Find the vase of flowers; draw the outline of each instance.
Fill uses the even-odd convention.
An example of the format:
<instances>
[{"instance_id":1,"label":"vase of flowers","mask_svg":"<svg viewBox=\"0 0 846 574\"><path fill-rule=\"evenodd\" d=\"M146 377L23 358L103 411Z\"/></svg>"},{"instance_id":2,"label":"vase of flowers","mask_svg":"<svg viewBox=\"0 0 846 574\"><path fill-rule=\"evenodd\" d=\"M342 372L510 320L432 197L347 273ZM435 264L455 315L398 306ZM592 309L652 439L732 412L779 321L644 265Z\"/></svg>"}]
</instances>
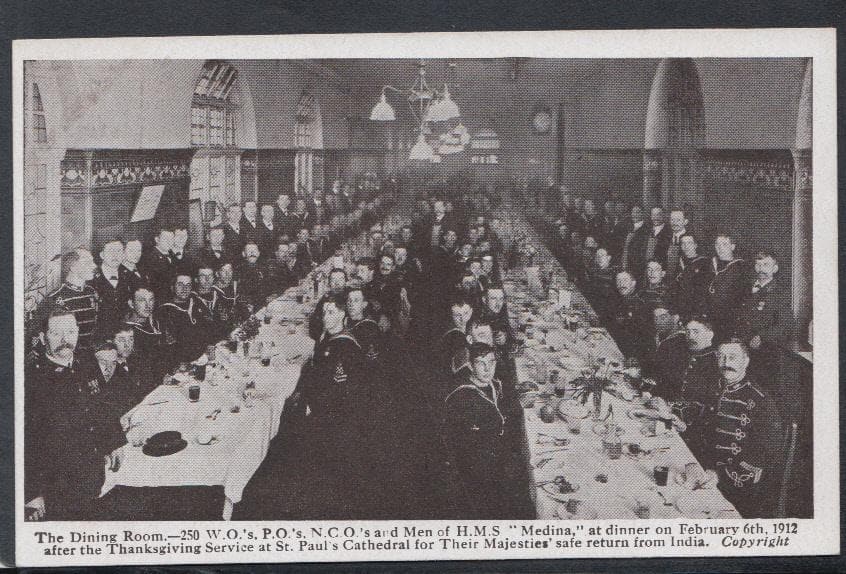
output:
<instances>
[{"instance_id":1,"label":"vase of flowers","mask_svg":"<svg viewBox=\"0 0 846 574\"><path fill-rule=\"evenodd\" d=\"M599 376L599 367L592 367L590 371L572 382L576 389L572 397L576 400L580 400L583 405L587 404L588 400L592 400L593 404L593 420L602 420L602 410L603 394L613 385L609 379Z\"/></svg>"}]
</instances>

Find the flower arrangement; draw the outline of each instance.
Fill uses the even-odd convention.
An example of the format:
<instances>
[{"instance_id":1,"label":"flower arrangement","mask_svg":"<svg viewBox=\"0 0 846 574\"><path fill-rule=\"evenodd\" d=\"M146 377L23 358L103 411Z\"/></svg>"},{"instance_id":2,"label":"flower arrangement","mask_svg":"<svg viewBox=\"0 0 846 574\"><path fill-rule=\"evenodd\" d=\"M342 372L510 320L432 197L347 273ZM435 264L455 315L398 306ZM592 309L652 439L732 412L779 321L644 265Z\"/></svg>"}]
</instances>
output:
<instances>
[{"instance_id":1,"label":"flower arrangement","mask_svg":"<svg viewBox=\"0 0 846 574\"><path fill-rule=\"evenodd\" d=\"M256 316L251 316L246 320L235 330L234 335L237 340L244 341L249 341L255 339L259 334L261 322L259 320Z\"/></svg>"},{"instance_id":2,"label":"flower arrangement","mask_svg":"<svg viewBox=\"0 0 846 574\"><path fill-rule=\"evenodd\" d=\"M576 378L571 382L577 387L573 395L573 400L580 400L583 405L587 404L587 401L592 398L594 410L594 419L599 420L602 410L602 401L603 393L613 389L614 384L609 378L600 376L600 366L596 365L590 369L590 373L586 373L581 377Z\"/></svg>"}]
</instances>

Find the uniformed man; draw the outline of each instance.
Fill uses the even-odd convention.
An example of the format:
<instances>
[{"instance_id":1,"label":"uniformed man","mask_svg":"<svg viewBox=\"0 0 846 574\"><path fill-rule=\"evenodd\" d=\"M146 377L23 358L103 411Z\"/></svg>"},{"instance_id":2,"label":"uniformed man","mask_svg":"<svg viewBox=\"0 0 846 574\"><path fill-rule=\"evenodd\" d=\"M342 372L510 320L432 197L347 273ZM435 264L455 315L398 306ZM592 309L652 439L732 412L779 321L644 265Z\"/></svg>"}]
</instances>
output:
<instances>
[{"instance_id":1,"label":"uniformed man","mask_svg":"<svg viewBox=\"0 0 846 574\"><path fill-rule=\"evenodd\" d=\"M748 376L749 358L747 345L740 340L732 339L721 344L718 351L719 373L719 392L716 409L707 420L702 433L702 447L698 457L704 468L716 471L719 487L728 500L733 503L743 518L759 518L772 516L779 484L782 455L782 430L776 404Z\"/></svg>"},{"instance_id":2,"label":"uniformed man","mask_svg":"<svg viewBox=\"0 0 846 574\"><path fill-rule=\"evenodd\" d=\"M633 357L644 363L649 355L649 341L653 338L652 325L652 318L649 314L649 310L637 291L637 282L628 271L620 271L615 278L617 296L613 298L608 313L613 319L609 325L609 329L620 349L626 357Z\"/></svg>"},{"instance_id":3,"label":"uniformed man","mask_svg":"<svg viewBox=\"0 0 846 574\"><path fill-rule=\"evenodd\" d=\"M106 333L116 326L121 322L127 310L127 302L130 294L127 283L121 283L119 268L125 257L125 251L123 243L119 241L110 241L104 245L100 253L101 265L95 273L91 283L97 293L99 300L99 305L97 323L97 330L101 335Z\"/></svg>"},{"instance_id":4,"label":"uniformed man","mask_svg":"<svg viewBox=\"0 0 846 574\"><path fill-rule=\"evenodd\" d=\"M595 309L600 316L607 317L607 313L610 303L615 295L615 290L616 274L620 271L616 267L612 266L612 258L607 249L603 247L599 247L595 253L594 262L595 264L590 274L590 280L587 293Z\"/></svg>"},{"instance_id":5,"label":"uniformed man","mask_svg":"<svg viewBox=\"0 0 846 574\"><path fill-rule=\"evenodd\" d=\"M707 257L698 254L698 245L694 236L688 233L680 236L680 246L681 254L677 271L670 290L670 300L681 316L688 318L704 313L708 295L707 291L710 278L709 266L710 262Z\"/></svg>"},{"instance_id":6,"label":"uniformed man","mask_svg":"<svg viewBox=\"0 0 846 574\"><path fill-rule=\"evenodd\" d=\"M221 299L218 304L219 318L229 327L233 327L248 317L250 312L247 306L243 301L239 289L239 283L235 278L232 262L225 262L216 271L216 282L213 289L217 291Z\"/></svg>"},{"instance_id":7,"label":"uniformed man","mask_svg":"<svg viewBox=\"0 0 846 574\"><path fill-rule=\"evenodd\" d=\"M646 281L639 294L650 312L657 308L666 306L669 298L669 290L664 280L666 273L661 262L657 260L650 260L646 266Z\"/></svg>"},{"instance_id":8,"label":"uniformed man","mask_svg":"<svg viewBox=\"0 0 846 574\"><path fill-rule=\"evenodd\" d=\"M670 277L674 276L678 268L680 256L682 255L681 246L681 238L687 234L687 229L688 221L683 210L679 209L675 209L670 212L669 222L672 235L666 252L662 258L666 271Z\"/></svg>"},{"instance_id":9,"label":"uniformed man","mask_svg":"<svg viewBox=\"0 0 846 574\"><path fill-rule=\"evenodd\" d=\"M621 264L622 269L631 272L635 272L643 269L646 244L648 237L647 229L644 227L645 221L643 209L640 205L633 205L630 211L629 226L626 238L623 244L623 258Z\"/></svg>"},{"instance_id":10,"label":"uniformed man","mask_svg":"<svg viewBox=\"0 0 846 574\"><path fill-rule=\"evenodd\" d=\"M142 272L148 277L150 286L158 301L164 301L168 299L173 279L174 269L171 253L174 243L174 232L168 229L160 229L154 240L154 248L145 250L141 263Z\"/></svg>"},{"instance_id":11,"label":"uniformed man","mask_svg":"<svg viewBox=\"0 0 846 574\"><path fill-rule=\"evenodd\" d=\"M186 228L174 228L174 239L173 246L170 253L175 273L183 273L193 275L195 271L193 261L186 251L186 247L188 239L188 234Z\"/></svg>"},{"instance_id":12,"label":"uniformed man","mask_svg":"<svg viewBox=\"0 0 846 574\"><path fill-rule=\"evenodd\" d=\"M314 468L312 504L319 509L323 518L352 517L365 503L366 474L371 471L366 451L370 437L368 419L374 397L370 395L364 375L366 359L357 341L345 329L346 316L344 295L340 294L327 299L323 307L323 333L316 345L311 361L304 367L299 386L300 403L307 413L308 439L311 450L322 454L311 462Z\"/></svg>"},{"instance_id":13,"label":"uniformed man","mask_svg":"<svg viewBox=\"0 0 846 574\"><path fill-rule=\"evenodd\" d=\"M301 226L296 235L297 239L295 261L295 269L298 277L302 278L312 271L316 264L314 257L314 247L309 236L309 229Z\"/></svg>"},{"instance_id":14,"label":"uniformed man","mask_svg":"<svg viewBox=\"0 0 846 574\"><path fill-rule=\"evenodd\" d=\"M76 320L78 331L78 341L74 345L82 350L89 350L93 348L93 341L98 319L99 297L95 289L88 283L93 279L96 268L93 258L90 252L84 249L77 249L63 255L61 260L62 274L64 278L62 285L54 291L48 294L40 308L41 312L38 317L40 321L56 307L61 307L73 313ZM36 344L33 348L40 349L42 345Z\"/></svg>"},{"instance_id":15,"label":"uniformed man","mask_svg":"<svg viewBox=\"0 0 846 574\"><path fill-rule=\"evenodd\" d=\"M133 326L124 323L114 328L110 339L116 347L116 354L115 377L120 378L120 383L117 387L125 390L121 393L123 409L119 417L144 398L158 383L164 373L159 374L157 365L142 362L135 350L135 340Z\"/></svg>"},{"instance_id":16,"label":"uniformed man","mask_svg":"<svg viewBox=\"0 0 846 574\"><path fill-rule=\"evenodd\" d=\"M199 258L199 264L207 266L213 269L217 269L223 263L232 259L232 254L228 253L224 244L225 233L223 227L214 227L208 230L208 244L200 251Z\"/></svg>"},{"instance_id":17,"label":"uniformed man","mask_svg":"<svg viewBox=\"0 0 846 574\"><path fill-rule=\"evenodd\" d=\"M761 251L756 255L755 264L756 280L741 302L738 320L737 334L749 347L751 355L751 371L758 381L773 380L777 379L779 349L783 347L788 340L792 317L789 298L784 288L775 277L778 272L778 263L772 252Z\"/></svg>"},{"instance_id":18,"label":"uniformed man","mask_svg":"<svg viewBox=\"0 0 846 574\"><path fill-rule=\"evenodd\" d=\"M317 303L309 318L308 328L309 336L316 341L323 335L322 314L323 316L322 308L326 301L337 295L342 294L346 288L347 284L347 275L345 270L341 268L332 268L327 277L328 291Z\"/></svg>"},{"instance_id":19,"label":"uniformed man","mask_svg":"<svg viewBox=\"0 0 846 574\"><path fill-rule=\"evenodd\" d=\"M370 313L373 318L378 318L381 313L381 304L377 298L376 286L374 281L376 266L376 262L373 258L367 257L361 257L356 262L355 278L364 291L365 297L370 302Z\"/></svg>"},{"instance_id":20,"label":"uniformed man","mask_svg":"<svg viewBox=\"0 0 846 574\"><path fill-rule=\"evenodd\" d=\"M382 316L388 321L382 330L391 331L394 336L403 337L409 326L411 307L408 292L408 287L399 276L395 274L396 263L394 257L384 253L380 258L379 265L379 272L374 278L375 299L379 302Z\"/></svg>"},{"instance_id":21,"label":"uniformed man","mask_svg":"<svg viewBox=\"0 0 846 574\"><path fill-rule=\"evenodd\" d=\"M139 285L128 302L130 309L124 320L124 324L132 329L134 353L143 364L170 366L170 357L166 355L165 337L157 319L154 315L155 305L155 297L149 286Z\"/></svg>"},{"instance_id":22,"label":"uniformed man","mask_svg":"<svg viewBox=\"0 0 846 574\"><path fill-rule=\"evenodd\" d=\"M274 252L277 246L278 230L275 221L275 215L274 206L270 204L266 204L261 206L261 220L258 224L257 239L260 251L265 254L270 254Z\"/></svg>"},{"instance_id":23,"label":"uniformed man","mask_svg":"<svg viewBox=\"0 0 846 574\"><path fill-rule=\"evenodd\" d=\"M226 223L224 227L224 249L230 256L235 257L243 251L246 239L241 229L242 210L240 205L236 204L232 204L227 208L226 217Z\"/></svg>"},{"instance_id":24,"label":"uniformed man","mask_svg":"<svg viewBox=\"0 0 846 574\"><path fill-rule=\"evenodd\" d=\"M718 378L716 349L713 344L714 334L713 324L706 317L698 317L689 321L685 327L689 353L687 365L682 378L681 390L678 396L677 413L686 424L688 428L685 439L700 434L702 419L716 408L716 399L719 392L716 382Z\"/></svg>"},{"instance_id":25,"label":"uniformed man","mask_svg":"<svg viewBox=\"0 0 846 574\"><path fill-rule=\"evenodd\" d=\"M664 210L660 207L653 207L650 212L651 226L650 232L646 240L645 251L642 261L647 262L653 259L657 260L666 266L666 259L672 236L670 228L666 225L666 218ZM635 268L636 273L644 272Z\"/></svg>"},{"instance_id":26,"label":"uniformed man","mask_svg":"<svg viewBox=\"0 0 846 574\"><path fill-rule=\"evenodd\" d=\"M127 300L131 297L137 287L142 284L149 284L149 277L143 272L139 266L143 253L143 247L141 241L137 240L130 240L126 242L124 253L124 259L118 269L118 281L125 286L126 290ZM126 309L122 310L125 314Z\"/></svg>"},{"instance_id":27,"label":"uniformed man","mask_svg":"<svg viewBox=\"0 0 846 574\"><path fill-rule=\"evenodd\" d=\"M259 243L259 225L257 219L257 204L253 201L246 201L243 206L239 229L244 243Z\"/></svg>"},{"instance_id":28,"label":"uniformed man","mask_svg":"<svg viewBox=\"0 0 846 574\"><path fill-rule=\"evenodd\" d=\"M274 206L275 216L275 225L279 230L279 234L285 234L292 237L296 231L291 220L291 214L289 210L290 200L290 196L286 194L279 194Z\"/></svg>"},{"instance_id":29,"label":"uniformed man","mask_svg":"<svg viewBox=\"0 0 846 574\"><path fill-rule=\"evenodd\" d=\"M47 315L43 323L41 337L44 344L44 353L30 358L25 369L24 441L25 453L25 520L85 520L98 519L94 511L96 498L103 483L105 468L117 469L122 459L121 449L111 452L105 459L97 454L91 428L91 395L85 383L83 369L75 356L79 332L74 313L60 307L54 307Z\"/></svg>"},{"instance_id":30,"label":"uniformed man","mask_svg":"<svg viewBox=\"0 0 846 574\"><path fill-rule=\"evenodd\" d=\"M268 294L267 296L270 301L280 296L289 288L297 284L298 280L294 268L295 260L289 244L285 241L280 240L274 251L274 257L268 261L266 267L267 274Z\"/></svg>"},{"instance_id":31,"label":"uniformed man","mask_svg":"<svg viewBox=\"0 0 846 574\"><path fill-rule=\"evenodd\" d=\"M507 421L508 405L504 403L502 384L495 377L497 360L494 348L483 343L476 343L470 346L471 371L465 380L445 398L442 433L447 452L447 460L453 476L453 510L457 517L468 519L491 519L514 518L519 506L515 496L515 484L521 483L513 449L514 437L508 435L513 428Z\"/></svg>"},{"instance_id":32,"label":"uniformed man","mask_svg":"<svg viewBox=\"0 0 846 574\"><path fill-rule=\"evenodd\" d=\"M656 336L655 351L651 361L644 368L644 374L654 379L656 383L653 393L669 401L681 399L684 377L688 367L689 347L685 330L680 326L678 314L665 307L658 307L653 311Z\"/></svg>"},{"instance_id":33,"label":"uniformed man","mask_svg":"<svg viewBox=\"0 0 846 574\"><path fill-rule=\"evenodd\" d=\"M110 340L102 340L96 344L93 360L85 369L84 387L89 396L89 429L96 455L101 458L107 457L113 452L126 444L126 437L120 423L120 419L134 403L130 402L136 395L134 386L128 377L116 376L118 352L115 343Z\"/></svg>"},{"instance_id":34,"label":"uniformed man","mask_svg":"<svg viewBox=\"0 0 846 574\"><path fill-rule=\"evenodd\" d=\"M165 334L165 341L172 351L172 355L177 362L189 362L198 358L203 352L207 343L214 334L212 318L207 308L192 291L192 279L190 275L179 274L174 278L173 289L173 296L171 300L161 305L158 310L159 321Z\"/></svg>"},{"instance_id":35,"label":"uniformed man","mask_svg":"<svg viewBox=\"0 0 846 574\"><path fill-rule=\"evenodd\" d=\"M260 253L258 246L255 242L250 241L245 244L242 254L242 259L238 264L235 270L240 287L242 301L247 304L251 313L260 308L266 303L267 285L267 280L265 268L259 261Z\"/></svg>"},{"instance_id":36,"label":"uniformed man","mask_svg":"<svg viewBox=\"0 0 846 574\"><path fill-rule=\"evenodd\" d=\"M212 268L204 264L200 264L197 269L194 282L195 286L194 294L197 298L197 301L206 307L207 314L211 317L212 323L211 327L214 334L209 335L210 339L221 337L225 336L229 331L228 315L224 320L223 306L223 298L218 290L214 289L215 278L215 274Z\"/></svg>"},{"instance_id":37,"label":"uniformed man","mask_svg":"<svg viewBox=\"0 0 846 574\"><path fill-rule=\"evenodd\" d=\"M378 362L384 349L384 337L376 320L368 315L369 304L361 287L357 285L346 288L346 305L347 321L346 328L359 344L369 364L374 365Z\"/></svg>"},{"instance_id":38,"label":"uniformed man","mask_svg":"<svg viewBox=\"0 0 846 574\"><path fill-rule=\"evenodd\" d=\"M467 336L467 326L472 317L474 312L470 302L465 298L458 296L450 304L450 324L443 334L437 340L433 350L433 359L432 363L435 374L435 383L443 386L438 391L441 398L454 387L453 377L456 370L454 359L468 345Z\"/></svg>"},{"instance_id":39,"label":"uniformed man","mask_svg":"<svg viewBox=\"0 0 846 574\"><path fill-rule=\"evenodd\" d=\"M493 329L494 341L494 345L502 357L508 356L508 349L514 338L514 334L509 320L506 302L505 290L501 284L491 284L483 295L484 312L482 316L486 318L490 323Z\"/></svg>"},{"instance_id":40,"label":"uniformed man","mask_svg":"<svg viewBox=\"0 0 846 574\"><path fill-rule=\"evenodd\" d=\"M720 341L728 337L735 329L740 306L748 288L748 272L744 260L735 257L735 242L729 234L719 234L715 239L715 249L716 255L711 259L710 278L707 293L706 313L714 323L716 340Z\"/></svg>"}]
</instances>

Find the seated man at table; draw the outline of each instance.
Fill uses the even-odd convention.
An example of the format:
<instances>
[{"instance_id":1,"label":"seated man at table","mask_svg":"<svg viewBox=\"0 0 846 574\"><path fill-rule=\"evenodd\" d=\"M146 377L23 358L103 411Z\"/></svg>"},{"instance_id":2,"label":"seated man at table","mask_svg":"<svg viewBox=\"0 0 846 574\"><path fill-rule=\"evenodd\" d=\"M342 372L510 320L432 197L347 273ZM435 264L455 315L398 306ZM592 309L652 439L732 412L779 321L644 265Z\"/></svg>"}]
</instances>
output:
<instances>
[{"instance_id":1,"label":"seated man at table","mask_svg":"<svg viewBox=\"0 0 846 574\"><path fill-rule=\"evenodd\" d=\"M513 447L516 440L517 427L509 423L507 413L511 410L503 393L502 384L495 377L497 360L494 348L484 343L474 343L470 348L471 369L462 383L445 398L442 431L452 483L452 518L475 519L498 519L523 517L526 506L522 492L531 486L524 481L519 457Z\"/></svg>"},{"instance_id":2,"label":"seated man at table","mask_svg":"<svg viewBox=\"0 0 846 574\"><path fill-rule=\"evenodd\" d=\"M241 290L242 300L247 304L251 313L256 311L265 304L266 290L267 286L265 266L260 262L260 252L257 244L253 242L248 242L242 251L243 258L235 268Z\"/></svg>"},{"instance_id":3,"label":"seated man at table","mask_svg":"<svg viewBox=\"0 0 846 574\"><path fill-rule=\"evenodd\" d=\"M619 270L612 265L612 258L607 249L602 246L596 250L594 265L590 272L590 281L587 286L589 298L596 312L601 316L606 317L609 303L615 295L615 285L616 275Z\"/></svg>"},{"instance_id":4,"label":"seated man at table","mask_svg":"<svg viewBox=\"0 0 846 574\"><path fill-rule=\"evenodd\" d=\"M688 426L688 435L694 435L699 432L702 418L714 410L719 390L717 386L718 371L716 350L713 345L714 333L713 323L705 317L698 317L686 323L686 334L689 352L687 365L683 375L681 389L678 399L682 402L677 406L677 413Z\"/></svg>"},{"instance_id":5,"label":"seated man at table","mask_svg":"<svg viewBox=\"0 0 846 574\"><path fill-rule=\"evenodd\" d=\"M114 376L121 381L119 386L125 389L126 408L124 412L144 398L161 380L164 372L159 372L161 365L150 363L145 363L141 361L135 351L135 340L134 329L129 324L122 324L115 328L109 335L116 348L117 355Z\"/></svg>"},{"instance_id":6,"label":"seated man at table","mask_svg":"<svg viewBox=\"0 0 846 574\"><path fill-rule=\"evenodd\" d=\"M402 337L408 331L411 310L408 292L408 287L401 278L395 272L395 260L393 256L384 253L380 259L379 272L374 278L376 300L379 301L382 315L387 322L383 330L389 331L395 336Z\"/></svg>"},{"instance_id":7,"label":"seated man at table","mask_svg":"<svg viewBox=\"0 0 846 574\"><path fill-rule=\"evenodd\" d=\"M225 261L216 271L216 282L214 288L218 293L222 300L218 303L219 316L220 320L229 328L233 327L248 317L250 313L247 305L242 299L239 289L239 282L234 279L234 272L232 263Z\"/></svg>"},{"instance_id":8,"label":"seated man at table","mask_svg":"<svg viewBox=\"0 0 846 574\"><path fill-rule=\"evenodd\" d=\"M44 344L44 352L29 359L25 367L24 424L25 459L24 464L25 520L79 520L96 519L94 504L104 477L105 460L96 452L94 431L89 414L93 398L88 388L85 370L75 355L79 333L74 313L62 308L54 308L46 315L40 336ZM108 456L110 467L115 468L119 465L122 454L119 449Z\"/></svg>"},{"instance_id":9,"label":"seated man at table","mask_svg":"<svg viewBox=\"0 0 846 574\"><path fill-rule=\"evenodd\" d=\"M334 296L341 293L345 290L347 283L347 278L346 271L341 268L334 268L330 270L328 277L328 291L317 303L314 310L309 317L308 328L308 333L311 338L317 341L323 333L322 316L322 309L325 302Z\"/></svg>"},{"instance_id":10,"label":"seated man at table","mask_svg":"<svg viewBox=\"0 0 846 574\"><path fill-rule=\"evenodd\" d=\"M268 293L267 297L268 301L279 297L289 288L297 284L298 280L294 269L295 259L287 241L280 241L274 252L274 257L267 262L267 275Z\"/></svg>"},{"instance_id":11,"label":"seated man at table","mask_svg":"<svg viewBox=\"0 0 846 574\"><path fill-rule=\"evenodd\" d=\"M376 320L369 316L369 302L360 286L354 285L346 289L346 307L347 317L346 328L359 344L369 364L374 365L379 361L384 350L385 338ZM324 297L321 301L326 301L335 294L331 294Z\"/></svg>"},{"instance_id":12,"label":"seated man at table","mask_svg":"<svg viewBox=\"0 0 846 574\"><path fill-rule=\"evenodd\" d=\"M165 335L165 343L171 350L171 354L176 362L189 362L198 358L202 353L213 335L213 320L206 307L192 291L192 278L185 274L177 274L173 282L173 298L159 307L158 314L162 328Z\"/></svg>"},{"instance_id":13,"label":"seated man at table","mask_svg":"<svg viewBox=\"0 0 846 574\"><path fill-rule=\"evenodd\" d=\"M645 376L652 378L656 381L656 385L652 393L671 402L682 397L682 384L687 367L689 351L686 330L681 327L678 314L665 307L658 307L653 312L656 336L655 341L655 351L650 361L644 367Z\"/></svg>"},{"instance_id":14,"label":"seated man at table","mask_svg":"<svg viewBox=\"0 0 846 574\"><path fill-rule=\"evenodd\" d=\"M134 291L129 301L130 310L124 318L124 325L132 329L134 353L143 364L161 365L164 370L170 367L170 361L165 344L165 337L155 313L155 297L150 287L143 285L138 285Z\"/></svg>"},{"instance_id":15,"label":"seated man at table","mask_svg":"<svg viewBox=\"0 0 846 574\"><path fill-rule=\"evenodd\" d=\"M298 278L304 278L316 266L315 255L315 248L311 239L309 229L305 227L301 227L297 232L296 236L297 240L296 242L295 263L294 268Z\"/></svg>"},{"instance_id":16,"label":"seated man at table","mask_svg":"<svg viewBox=\"0 0 846 574\"><path fill-rule=\"evenodd\" d=\"M452 389L451 384L453 372L452 366L454 356L467 347L467 330L468 324L474 313L470 301L458 295L450 304L450 323L441 336L437 339L433 351L432 367L435 372L435 379L446 382L447 392Z\"/></svg>"},{"instance_id":17,"label":"seated man at table","mask_svg":"<svg viewBox=\"0 0 846 574\"><path fill-rule=\"evenodd\" d=\"M652 319L646 306L637 291L637 282L628 271L620 271L616 277L617 295L611 301L609 307L609 316L613 318L609 326L609 330L625 356L637 358L641 363L645 362L649 354L649 342L652 336Z\"/></svg>"},{"instance_id":18,"label":"seated man at table","mask_svg":"<svg viewBox=\"0 0 846 574\"><path fill-rule=\"evenodd\" d=\"M721 343L718 349L719 375L719 390L715 410L706 420L701 435L702 441L696 454L704 468L716 470L719 487L728 500L734 504L743 518L772 517L781 472L782 432L778 411L775 404L748 375L749 351L745 343L737 338Z\"/></svg>"},{"instance_id":19,"label":"seated man at table","mask_svg":"<svg viewBox=\"0 0 846 574\"><path fill-rule=\"evenodd\" d=\"M476 314L481 314L484 310L483 295L484 291L477 277L469 270L465 270L460 275L460 279L456 286L456 296L467 300Z\"/></svg>"},{"instance_id":20,"label":"seated man at table","mask_svg":"<svg viewBox=\"0 0 846 574\"><path fill-rule=\"evenodd\" d=\"M309 497L310 509L316 516L326 519L355 517L367 498L365 491L366 475L371 469L365 448L370 438L368 431L371 408L365 374L366 360L359 344L345 329L346 305L344 293L329 297L324 303L322 320L323 332L315 347L311 361L304 367L300 382L301 404L308 414L306 419L308 448L313 479L311 485L313 496Z\"/></svg>"},{"instance_id":21,"label":"seated man at table","mask_svg":"<svg viewBox=\"0 0 846 574\"><path fill-rule=\"evenodd\" d=\"M698 244L696 239L692 234L688 233L679 237L681 254L675 276L670 288L670 298L673 306L685 317L691 317L703 313L707 298L708 286L710 279L710 262L708 258L698 254Z\"/></svg>"},{"instance_id":22,"label":"seated man at table","mask_svg":"<svg viewBox=\"0 0 846 574\"><path fill-rule=\"evenodd\" d=\"M214 289L215 275L213 269L206 264L200 263L196 271L195 280L196 288L194 292L199 303L205 306L208 313L212 320L212 326L213 334L208 335L210 339L215 339L224 337L229 331L227 322L224 318L222 313L223 299L219 292Z\"/></svg>"},{"instance_id":23,"label":"seated man at table","mask_svg":"<svg viewBox=\"0 0 846 574\"><path fill-rule=\"evenodd\" d=\"M649 310L665 306L668 301L669 292L664 280L666 273L661 262L653 259L646 264L646 283L641 289L639 295Z\"/></svg>"}]
</instances>

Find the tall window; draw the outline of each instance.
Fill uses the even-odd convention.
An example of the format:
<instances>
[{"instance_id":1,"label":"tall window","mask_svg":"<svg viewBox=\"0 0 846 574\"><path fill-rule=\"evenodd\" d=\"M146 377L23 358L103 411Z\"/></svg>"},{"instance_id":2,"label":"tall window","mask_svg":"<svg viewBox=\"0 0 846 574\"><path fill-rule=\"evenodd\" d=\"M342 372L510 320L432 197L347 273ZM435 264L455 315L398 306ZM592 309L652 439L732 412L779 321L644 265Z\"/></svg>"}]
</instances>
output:
<instances>
[{"instance_id":1,"label":"tall window","mask_svg":"<svg viewBox=\"0 0 846 574\"><path fill-rule=\"evenodd\" d=\"M310 94L303 94L298 104L296 118L294 144L296 149L295 162L295 174L294 190L297 195L312 194L317 186L321 185L322 175L315 179L315 169L322 166L316 165L314 149L316 145L317 113L317 108L314 96Z\"/></svg>"},{"instance_id":2,"label":"tall window","mask_svg":"<svg viewBox=\"0 0 846 574\"><path fill-rule=\"evenodd\" d=\"M32 88L31 113L32 113L32 138L35 143L47 143L47 130L43 104L39 89L37 84L33 83Z\"/></svg>"},{"instance_id":3,"label":"tall window","mask_svg":"<svg viewBox=\"0 0 846 574\"><path fill-rule=\"evenodd\" d=\"M236 115L239 107L229 98L237 79L237 70L226 62L210 61L205 64L194 91L191 118L191 142L194 147L220 147L236 145Z\"/></svg>"}]
</instances>

